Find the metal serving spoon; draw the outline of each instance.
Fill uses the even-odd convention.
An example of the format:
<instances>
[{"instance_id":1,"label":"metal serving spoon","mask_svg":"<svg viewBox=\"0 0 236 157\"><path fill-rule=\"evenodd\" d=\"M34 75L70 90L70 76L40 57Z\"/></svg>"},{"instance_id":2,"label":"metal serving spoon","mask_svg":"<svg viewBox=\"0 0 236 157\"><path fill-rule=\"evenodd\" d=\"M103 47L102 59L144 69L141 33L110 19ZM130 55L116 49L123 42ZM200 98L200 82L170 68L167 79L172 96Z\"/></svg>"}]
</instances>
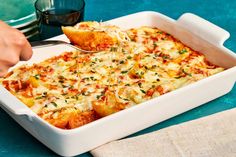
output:
<instances>
[{"instance_id":1,"label":"metal serving spoon","mask_svg":"<svg viewBox=\"0 0 236 157\"><path fill-rule=\"evenodd\" d=\"M45 40L43 41L38 41L30 42L31 46L34 48L40 47L51 46L63 44L67 45L83 53L95 53L100 51L92 51L84 50L69 43L64 41L58 40Z\"/></svg>"}]
</instances>

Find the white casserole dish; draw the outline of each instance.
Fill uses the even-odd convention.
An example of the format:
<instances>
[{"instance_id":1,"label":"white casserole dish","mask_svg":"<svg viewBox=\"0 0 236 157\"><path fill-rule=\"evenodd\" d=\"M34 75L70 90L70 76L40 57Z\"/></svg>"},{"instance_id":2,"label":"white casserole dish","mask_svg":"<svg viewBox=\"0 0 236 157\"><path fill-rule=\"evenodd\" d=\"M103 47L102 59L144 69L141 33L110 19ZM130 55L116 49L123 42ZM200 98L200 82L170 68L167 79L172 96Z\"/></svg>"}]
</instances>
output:
<instances>
[{"instance_id":1,"label":"white casserole dish","mask_svg":"<svg viewBox=\"0 0 236 157\"><path fill-rule=\"evenodd\" d=\"M107 21L107 23L117 25L125 29L142 26L155 26L171 34L178 39L195 50L205 54L208 60L213 63L229 69L217 74L182 88L176 90L133 107L119 112L75 129L69 130L63 130L55 127L49 124L38 116L4 88L0 85L0 99L1 107L23 127L36 138L56 153L63 156L73 156L83 153L103 144L129 135L160 122L203 104L227 93L232 89L236 79L236 54L235 54L223 46L224 41L229 37L229 33L218 27L195 15L187 13L181 16L178 20L174 20L156 12L147 11L130 15ZM49 47L39 48L34 50L34 54L32 59L26 63L35 63L68 50L72 49L65 45ZM52 39L66 40L66 36L62 35ZM15 66L23 64L22 62Z\"/></svg>"}]
</instances>

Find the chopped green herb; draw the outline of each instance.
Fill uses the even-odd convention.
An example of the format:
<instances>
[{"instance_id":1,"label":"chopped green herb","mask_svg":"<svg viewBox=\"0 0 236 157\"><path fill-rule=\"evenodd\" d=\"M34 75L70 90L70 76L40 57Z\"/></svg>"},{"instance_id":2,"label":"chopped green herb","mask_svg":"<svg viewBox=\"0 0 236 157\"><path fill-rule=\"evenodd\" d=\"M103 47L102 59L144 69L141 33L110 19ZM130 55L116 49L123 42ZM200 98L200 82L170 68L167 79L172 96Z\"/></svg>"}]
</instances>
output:
<instances>
[{"instance_id":1,"label":"chopped green herb","mask_svg":"<svg viewBox=\"0 0 236 157\"><path fill-rule=\"evenodd\" d=\"M96 79L92 76L89 78L93 81L94 81L98 80Z\"/></svg>"},{"instance_id":2,"label":"chopped green herb","mask_svg":"<svg viewBox=\"0 0 236 157\"><path fill-rule=\"evenodd\" d=\"M175 79L178 79L182 77L183 76L179 76L175 77Z\"/></svg>"},{"instance_id":3,"label":"chopped green herb","mask_svg":"<svg viewBox=\"0 0 236 157\"><path fill-rule=\"evenodd\" d=\"M99 59L99 62L103 62L103 59Z\"/></svg>"},{"instance_id":4,"label":"chopped green herb","mask_svg":"<svg viewBox=\"0 0 236 157\"><path fill-rule=\"evenodd\" d=\"M129 99L124 98L120 96L117 96L121 99L127 101L129 101Z\"/></svg>"},{"instance_id":5,"label":"chopped green herb","mask_svg":"<svg viewBox=\"0 0 236 157\"><path fill-rule=\"evenodd\" d=\"M79 94L71 96L72 100L73 99L79 100L79 95L81 94Z\"/></svg>"},{"instance_id":6,"label":"chopped green herb","mask_svg":"<svg viewBox=\"0 0 236 157\"><path fill-rule=\"evenodd\" d=\"M44 98L42 97L44 96L40 96L35 98L36 100Z\"/></svg>"},{"instance_id":7,"label":"chopped green herb","mask_svg":"<svg viewBox=\"0 0 236 157\"><path fill-rule=\"evenodd\" d=\"M111 46L110 51L116 52L118 48L116 47L112 47Z\"/></svg>"},{"instance_id":8,"label":"chopped green herb","mask_svg":"<svg viewBox=\"0 0 236 157\"><path fill-rule=\"evenodd\" d=\"M187 50L185 49L181 49L183 50L179 51L179 54L183 54L187 52Z\"/></svg>"},{"instance_id":9,"label":"chopped green herb","mask_svg":"<svg viewBox=\"0 0 236 157\"><path fill-rule=\"evenodd\" d=\"M140 88L142 87L142 83L139 82L138 85Z\"/></svg>"},{"instance_id":10,"label":"chopped green herb","mask_svg":"<svg viewBox=\"0 0 236 157\"><path fill-rule=\"evenodd\" d=\"M136 72L136 76L137 75L141 77L143 74L144 76L144 72L142 71L140 72Z\"/></svg>"},{"instance_id":11,"label":"chopped green herb","mask_svg":"<svg viewBox=\"0 0 236 157\"><path fill-rule=\"evenodd\" d=\"M139 73L137 72L135 73L137 77L141 77Z\"/></svg>"},{"instance_id":12,"label":"chopped green herb","mask_svg":"<svg viewBox=\"0 0 236 157\"><path fill-rule=\"evenodd\" d=\"M64 83L64 80L59 80L59 83Z\"/></svg>"},{"instance_id":13,"label":"chopped green herb","mask_svg":"<svg viewBox=\"0 0 236 157\"><path fill-rule=\"evenodd\" d=\"M65 88L71 88L73 86L67 85L62 84L62 87Z\"/></svg>"},{"instance_id":14,"label":"chopped green herb","mask_svg":"<svg viewBox=\"0 0 236 157\"><path fill-rule=\"evenodd\" d=\"M53 104L56 108L58 106L57 103L53 102L50 103Z\"/></svg>"},{"instance_id":15,"label":"chopped green herb","mask_svg":"<svg viewBox=\"0 0 236 157\"><path fill-rule=\"evenodd\" d=\"M127 59L131 59L132 57L131 56L127 56Z\"/></svg>"},{"instance_id":16,"label":"chopped green herb","mask_svg":"<svg viewBox=\"0 0 236 157\"><path fill-rule=\"evenodd\" d=\"M125 86L130 86L130 84L125 84Z\"/></svg>"},{"instance_id":17,"label":"chopped green herb","mask_svg":"<svg viewBox=\"0 0 236 157\"><path fill-rule=\"evenodd\" d=\"M182 72L189 76L193 76L191 74L187 72L183 69L182 68Z\"/></svg>"},{"instance_id":18,"label":"chopped green herb","mask_svg":"<svg viewBox=\"0 0 236 157\"><path fill-rule=\"evenodd\" d=\"M97 95L96 98L99 99L104 95L102 93L101 95Z\"/></svg>"},{"instance_id":19,"label":"chopped green herb","mask_svg":"<svg viewBox=\"0 0 236 157\"><path fill-rule=\"evenodd\" d=\"M128 72L129 71L121 71L122 74L124 74Z\"/></svg>"},{"instance_id":20,"label":"chopped green herb","mask_svg":"<svg viewBox=\"0 0 236 157\"><path fill-rule=\"evenodd\" d=\"M75 95L75 99L78 100L80 98L78 96L80 95Z\"/></svg>"},{"instance_id":21,"label":"chopped green herb","mask_svg":"<svg viewBox=\"0 0 236 157\"><path fill-rule=\"evenodd\" d=\"M146 92L142 89L139 90L143 93L146 94Z\"/></svg>"},{"instance_id":22,"label":"chopped green herb","mask_svg":"<svg viewBox=\"0 0 236 157\"><path fill-rule=\"evenodd\" d=\"M156 68L158 66L156 65L152 65L152 68Z\"/></svg>"},{"instance_id":23,"label":"chopped green herb","mask_svg":"<svg viewBox=\"0 0 236 157\"><path fill-rule=\"evenodd\" d=\"M156 48L158 46L156 42L153 43L154 48Z\"/></svg>"},{"instance_id":24,"label":"chopped green herb","mask_svg":"<svg viewBox=\"0 0 236 157\"><path fill-rule=\"evenodd\" d=\"M122 60L121 59L120 64L124 64L124 61Z\"/></svg>"},{"instance_id":25,"label":"chopped green herb","mask_svg":"<svg viewBox=\"0 0 236 157\"><path fill-rule=\"evenodd\" d=\"M94 65L95 64L97 63L95 62L91 62L90 67Z\"/></svg>"},{"instance_id":26,"label":"chopped green herb","mask_svg":"<svg viewBox=\"0 0 236 157\"><path fill-rule=\"evenodd\" d=\"M163 55L162 58L165 59L169 59L170 57L166 55Z\"/></svg>"},{"instance_id":27,"label":"chopped green herb","mask_svg":"<svg viewBox=\"0 0 236 157\"><path fill-rule=\"evenodd\" d=\"M69 85L68 88L70 89L74 89L74 86Z\"/></svg>"},{"instance_id":28,"label":"chopped green herb","mask_svg":"<svg viewBox=\"0 0 236 157\"><path fill-rule=\"evenodd\" d=\"M85 78L82 79L84 80L89 80L89 77L85 77Z\"/></svg>"},{"instance_id":29,"label":"chopped green herb","mask_svg":"<svg viewBox=\"0 0 236 157\"><path fill-rule=\"evenodd\" d=\"M40 80L40 76L41 75L38 74L34 75L34 78L38 80L39 78Z\"/></svg>"},{"instance_id":30,"label":"chopped green herb","mask_svg":"<svg viewBox=\"0 0 236 157\"><path fill-rule=\"evenodd\" d=\"M154 55L155 57L159 57L159 54L155 53Z\"/></svg>"}]
</instances>

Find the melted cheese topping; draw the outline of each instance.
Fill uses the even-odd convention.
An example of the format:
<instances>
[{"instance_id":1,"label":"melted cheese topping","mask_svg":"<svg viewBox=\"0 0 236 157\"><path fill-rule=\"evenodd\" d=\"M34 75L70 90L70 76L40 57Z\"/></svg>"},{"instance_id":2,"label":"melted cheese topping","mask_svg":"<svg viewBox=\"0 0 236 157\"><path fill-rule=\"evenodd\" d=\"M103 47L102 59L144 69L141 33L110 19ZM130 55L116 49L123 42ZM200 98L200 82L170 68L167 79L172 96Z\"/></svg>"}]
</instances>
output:
<instances>
[{"instance_id":1,"label":"melted cheese topping","mask_svg":"<svg viewBox=\"0 0 236 157\"><path fill-rule=\"evenodd\" d=\"M125 39L129 38L129 41L119 37L120 43L112 47L107 51L91 54L80 54L80 52L66 52L58 56L54 57L32 66L25 65L15 69L6 76L2 81L3 86L28 106L41 117L53 125L60 128L69 129L75 128L100 118L130 107L179 88L224 70L223 68L210 64L203 55L195 51L184 45L170 35L156 28L146 27L142 27L128 30L123 35ZM91 25L90 31L99 30L100 24L96 23ZM108 33L111 27L107 26L100 29ZM119 27L114 27L118 30L116 33L120 34Z\"/></svg>"},{"instance_id":2,"label":"melted cheese topping","mask_svg":"<svg viewBox=\"0 0 236 157\"><path fill-rule=\"evenodd\" d=\"M104 23L94 22L82 22L78 23L78 24L74 26L78 31L85 31L92 32L90 31L99 32L105 32L110 36L121 42L127 41L131 41L130 40L128 36L125 32L121 31L122 30L118 27L113 25L109 25Z\"/></svg>"}]
</instances>

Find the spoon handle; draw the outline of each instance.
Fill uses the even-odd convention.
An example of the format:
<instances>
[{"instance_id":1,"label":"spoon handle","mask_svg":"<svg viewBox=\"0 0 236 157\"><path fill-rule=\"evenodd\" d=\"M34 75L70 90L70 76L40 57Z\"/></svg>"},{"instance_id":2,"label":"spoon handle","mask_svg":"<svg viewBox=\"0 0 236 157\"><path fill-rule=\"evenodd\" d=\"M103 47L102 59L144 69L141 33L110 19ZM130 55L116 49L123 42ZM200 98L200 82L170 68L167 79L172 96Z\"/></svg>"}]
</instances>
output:
<instances>
[{"instance_id":1,"label":"spoon handle","mask_svg":"<svg viewBox=\"0 0 236 157\"><path fill-rule=\"evenodd\" d=\"M73 45L64 41L58 40L45 40L43 41L38 41L30 42L31 46L34 48L38 48L48 46L52 46L61 44L65 44L83 53L95 53L95 51L89 51L81 49L80 48Z\"/></svg>"},{"instance_id":2,"label":"spoon handle","mask_svg":"<svg viewBox=\"0 0 236 157\"><path fill-rule=\"evenodd\" d=\"M47 46L51 46L61 44L70 44L68 43L63 41L57 40L46 40L44 41L38 41L30 42L31 46L35 48L38 48Z\"/></svg>"}]
</instances>

